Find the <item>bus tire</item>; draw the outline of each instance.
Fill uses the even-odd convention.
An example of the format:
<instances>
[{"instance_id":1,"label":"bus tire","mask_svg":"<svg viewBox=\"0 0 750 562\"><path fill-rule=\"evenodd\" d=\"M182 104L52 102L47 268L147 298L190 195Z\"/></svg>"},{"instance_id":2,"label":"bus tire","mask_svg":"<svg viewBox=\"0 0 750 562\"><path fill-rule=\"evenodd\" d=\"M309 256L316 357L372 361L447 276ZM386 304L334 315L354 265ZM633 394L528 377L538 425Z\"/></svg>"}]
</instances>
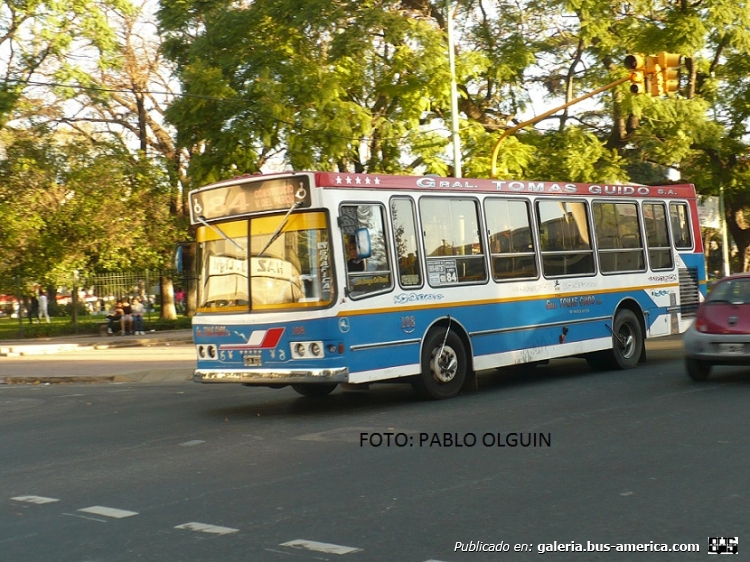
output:
<instances>
[{"instance_id":1,"label":"bus tire","mask_svg":"<svg viewBox=\"0 0 750 562\"><path fill-rule=\"evenodd\" d=\"M299 394L303 396L317 398L324 397L330 394L337 387L337 383L314 383L310 384L291 384L292 388Z\"/></svg>"},{"instance_id":2,"label":"bus tire","mask_svg":"<svg viewBox=\"0 0 750 562\"><path fill-rule=\"evenodd\" d=\"M623 370L628 369L635 368L639 362L644 349L644 338L641 324L636 316L631 310L623 309L615 315L613 326L613 348L612 352L615 368Z\"/></svg>"},{"instance_id":3,"label":"bus tire","mask_svg":"<svg viewBox=\"0 0 750 562\"><path fill-rule=\"evenodd\" d=\"M624 370L636 367L645 351L644 340L642 327L635 313L627 309L621 309L615 316L612 329L612 349L604 351L592 353L585 357L592 370Z\"/></svg>"},{"instance_id":4,"label":"bus tire","mask_svg":"<svg viewBox=\"0 0 750 562\"><path fill-rule=\"evenodd\" d=\"M467 357L462 341L455 332L449 331L446 339L446 328L441 328L429 333L424 344L421 362L421 374L417 376L413 386L418 393L427 398L436 400L454 397L460 392L467 375Z\"/></svg>"}]
</instances>

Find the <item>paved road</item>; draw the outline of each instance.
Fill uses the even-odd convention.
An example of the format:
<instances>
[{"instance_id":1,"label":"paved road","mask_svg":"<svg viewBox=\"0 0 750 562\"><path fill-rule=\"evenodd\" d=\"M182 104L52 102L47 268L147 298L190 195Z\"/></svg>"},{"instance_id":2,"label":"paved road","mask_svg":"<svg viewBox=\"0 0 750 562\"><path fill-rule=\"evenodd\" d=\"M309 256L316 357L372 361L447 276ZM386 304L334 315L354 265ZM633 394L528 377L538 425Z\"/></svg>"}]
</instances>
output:
<instances>
[{"instance_id":1,"label":"paved road","mask_svg":"<svg viewBox=\"0 0 750 562\"><path fill-rule=\"evenodd\" d=\"M0 484L0 553L13 561L227 561L451 562L539 559L538 548L558 548L545 556L556 561L705 560L708 536L738 536L741 553L749 548L747 467L750 463L750 437L746 430L750 371L740 368L722 368L705 384L692 383L684 373L679 349L653 350L646 366L627 372L593 373L582 360L559 361L535 370L483 374L480 391L442 402L420 402L407 387L384 385L364 394L336 393L319 401L297 396L294 391L201 385L187 382L0 386L0 446L3 474ZM559 548L589 547L619 544L698 544L701 554L646 552L562 552ZM475 553L455 551L455 542L530 546L533 552ZM509 433L549 437L552 446L510 447ZM392 445L372 446L372 434L394 433ZM479 440L475 446L455 447L473 436Z\"/></svg>"},{"instance_id":2,"label":"paved road","mask_svg":"<svg viewBox=\"0 0 750 562\"><path fill-rule=\"evenodd\" d=\"M82 336L33 341L0 342L0 384L96 382L131 382L182 381L189 380L195 367L196 354L189 329L170 332L150 333L145 336L100 338L88 336Z\"/></svg>"}]
</instances>

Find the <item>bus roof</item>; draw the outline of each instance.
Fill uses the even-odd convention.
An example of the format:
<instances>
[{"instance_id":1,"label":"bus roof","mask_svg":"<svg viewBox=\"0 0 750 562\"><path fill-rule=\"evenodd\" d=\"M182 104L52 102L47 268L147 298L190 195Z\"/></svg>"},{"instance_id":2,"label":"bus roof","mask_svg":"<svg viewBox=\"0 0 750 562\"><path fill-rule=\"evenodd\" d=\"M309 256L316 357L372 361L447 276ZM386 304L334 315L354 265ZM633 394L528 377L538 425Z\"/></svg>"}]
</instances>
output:
<instances>
[{"instance_id":1,"label":"bus roof","mask_svg":"<svg viewBox=\"0 0 750 562\"><path fill-rule=\"evenodd\" d=\"M690 184L651 186L636 184L588 184L568 182L459 178L432 176L405 176L369 174L314 172L316 186L322 188L365 188L369 190L405 190L431 192L449 191L455 192L504 193L516 193L562 195L596 195L693 199L696 195L694 185Z\"/></svg>"},{"instance_id":2,"label":"bus roof","mask_svg":"<svg viewBox=\"0 0 750 562\"><path fill-rule=\"evenodd\" d=\"M696 197L695 187L691 184L683 184L650 186L639 184L589 184L560 181L547 181L500 179L455 178L429 175L417 176L377 174L302 171L264 174L247 174L207 185L192 191L198 192L252 182L274 179L292 178L296 176L314 176L314 187L326 189L410 190L418 192L509 193L526 194L611 196L692 199Z\"/></svg>"}]
</instances>

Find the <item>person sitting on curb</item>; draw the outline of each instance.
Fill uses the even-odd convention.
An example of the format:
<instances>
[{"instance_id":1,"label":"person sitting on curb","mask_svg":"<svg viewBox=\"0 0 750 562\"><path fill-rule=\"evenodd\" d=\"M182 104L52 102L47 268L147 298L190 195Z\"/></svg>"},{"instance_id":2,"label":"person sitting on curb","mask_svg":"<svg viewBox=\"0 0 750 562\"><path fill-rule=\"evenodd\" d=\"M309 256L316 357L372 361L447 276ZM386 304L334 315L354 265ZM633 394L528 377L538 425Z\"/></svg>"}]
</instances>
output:
<instances>
[{"instance_id":1,"label":"person sitting on curb","mask_svg":"<svg viewBox=\"0 0 750 562\"><path fill-rule=\"evenodd\" d=\"M133 335L133 325L132 306L127 300L122 303L123 314L121 318L121 328L122 330L121 335Z\"/></svg>"},{"instance_id":2,"label":"person sitting on curb","mask_svg":"<svg viewBox=\"0 0 750 562\"><path fill-rule=\"evenodd\" d=\"M135 335L145 335L144 315L144 305L140 302L140 298L137 296L133 298L132 309L133 327Z\"/></svg>"},{"instance_id":3,"label":"person sitting on curb","mask_svg":"<svg viewBox=\"0 0 750 562\"><path fill-rule=\"evenodd\" d=\"M107 333L111 335L120 329L121 324L121 320L124 314L122 302L121 300L118 300L115 305L110 311L110 313L106 317L108 320L108 326Z\"/></svg>"}]
</instances>

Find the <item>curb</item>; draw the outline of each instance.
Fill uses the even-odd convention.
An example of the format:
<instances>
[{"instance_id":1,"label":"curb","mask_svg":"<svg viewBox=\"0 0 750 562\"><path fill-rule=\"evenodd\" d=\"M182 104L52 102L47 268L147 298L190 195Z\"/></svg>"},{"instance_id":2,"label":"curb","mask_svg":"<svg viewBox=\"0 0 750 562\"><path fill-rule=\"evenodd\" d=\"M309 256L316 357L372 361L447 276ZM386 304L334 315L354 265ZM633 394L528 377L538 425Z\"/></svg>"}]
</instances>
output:
<instances>
[{"instance_id":1,"label":"curb","mask_svg":"<svg viewBox=\"0 0 750 562\"><path fill-rule=\"evenodd\" d=\"M4 345L0 345L0 357L11 357L54 354L62 352L77 351L89 349L100 350L131 347L143 347L176 344L193 344L192 334L191 336L176 337L130 338L119 340L114 340L101 343L89 340L78 343L16 343Z\"/></svg>"}]
</instances>

